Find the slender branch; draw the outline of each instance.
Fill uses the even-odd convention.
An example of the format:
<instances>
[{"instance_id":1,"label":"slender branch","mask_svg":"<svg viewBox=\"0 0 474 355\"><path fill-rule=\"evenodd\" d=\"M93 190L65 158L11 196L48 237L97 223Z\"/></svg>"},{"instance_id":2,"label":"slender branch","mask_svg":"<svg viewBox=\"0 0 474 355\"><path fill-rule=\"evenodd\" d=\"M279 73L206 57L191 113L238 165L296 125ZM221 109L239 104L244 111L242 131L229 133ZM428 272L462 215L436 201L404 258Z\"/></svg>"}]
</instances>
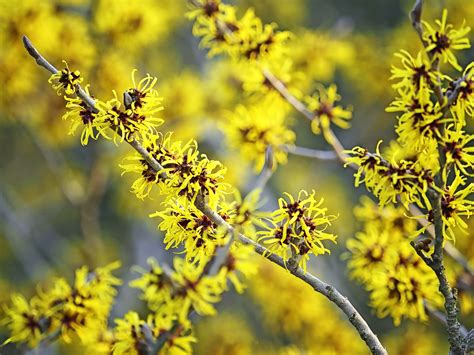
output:
<instances>
[{"instance_id":1,"label":"slender branch","mask_svg":"<svg viewBox=\"0 0 474 355\"><path fill-rule=\"evenodd\" d=\"M253 190L258 189L262 191L265 187L273 174L274 162L273 152L272 148L269 144L265 151L265 160L264 165L261 171L254 184L254 186Z\"/></svg>"},{"instance_id":2,"label":"slender branch","mask_svg":"<svg viewBox=\"0 0 474 355\"><path fill-rule=\"evenodd\" d=\"M420 39L423 43L424 44L425 42L423 38L423 29L421 21L422 9L423 4L423 0L416 0L416 1L412 9L409 14L410 19L413 27L417 33Z\"/></svg>"},{"instance_id":3,"label":"slender branch","mask_svg":"<svg viewBox=\"0 0 474 355\"><path fill-rule=\"evenodd\" d=\"M367 323L364 319L346 297L341 294L336 288L320 280L311 274L298 267L291 270L292 274L311 286L316 291L322 294L339 307L346 315L361 337L365 342L373 354L388 354L377 337L372 331ZM272 253L266 248L241 234L239 234L239 240L246 245L252 245L257 253L263 256L281 267L286 269L285 262L282 258ZM219 226L225 227L229 232L233 234L234 230L228 223L205 203L205 200L197 199L196 207L202 211L206 216ZM48 63L32 45L28 38L24 36L23 41L27 50L39 65L54 73L58 70ZM143 156L150 165L157 173L164 169L148 152L137 140L131 140L130 144L137 152ZM92 109L96 109L94 100L87 95L78 84L77 89L78 96L86 102Z\"/></svg>"},{"instance_id":4,"label":"slender branch","mask_svg":"<svg viewBox=\"0 0 474 355\"><path fill-rule=\"evenodd\" d=\"M304 116L311 121L319 119L306 107L306 105L299 100L288 90L284 84L267 69L263 69L263 74L266 79L271 86L292 106L299 112ZM327 133L330 138L328 142L332 147L337 156L342 163L346 163L348 156L344 151L344 147L330 128L329 127Z\"/></svg>"},{"instance_id":5,"label":"slender branch","mask_svg":"<svg viewBox=\"0 0 474 355\"><path fill-rule=\"evenodd\" d=\"M313 119L317 119L313 113L300 101L288 90L284 84L267 69L263 69L263 74L266 79L277 92L292 106L299 112L312 122Z\"/></svg>"},{"instance_id":6,"label":"slender branch","mask_svg":"<svg viewBox=\"0 0 474 355\"><path fill-rule=\"evenodd\" d=\"M319 160L333 160L337 159L337 154L333 151L318 150L304 147L288 145L284 145L281 147L289 153L295 155L311 158Z\"/></svg>"},{"instance_id":7,"label":"slender branch","mask_svg":"<svg viewBox=\"0 0 474 355\"><path fill-rule=\"evenodd\" d=\"M341 294L335 287L327 284L312 274L304 272L304 270L298 267L288 271L312 287L317 292L322 294L335 304L341 309L358 332L360 336L365 342L373 354L385 354L387 353L380 342L377 337L372 331L364 319L346 297ZM242 235L240 235L241 242L247 245L252 245L257 253L283 268L287 270L284 259L272 253L264 247L256 242Z\"/></svg>"}]
</instances>

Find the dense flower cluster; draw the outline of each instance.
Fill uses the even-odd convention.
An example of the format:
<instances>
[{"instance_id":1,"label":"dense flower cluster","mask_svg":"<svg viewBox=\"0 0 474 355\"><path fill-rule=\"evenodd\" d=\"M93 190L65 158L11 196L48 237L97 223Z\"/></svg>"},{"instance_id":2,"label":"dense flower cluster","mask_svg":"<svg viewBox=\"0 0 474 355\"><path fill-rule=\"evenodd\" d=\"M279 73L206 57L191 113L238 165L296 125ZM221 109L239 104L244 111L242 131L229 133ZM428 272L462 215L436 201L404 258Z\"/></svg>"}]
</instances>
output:
<instances>
[{"instance_id":1,"label":"dense flower cluster","mask_svg":"<svg viewBox=\"0 0 474 355\"><path fill-rule=\"evenodd\" d=\"M370 294L371 303L379 317L392 316L395 325L399 325L403 318L427 320L425 302L437 306L441 305L441 295L437 289L437 279L430 269L425 265L408 243L409 237L415 235L417 230L417 222L412 219L407 219L403 208L391 206L380 207L366 197L355 211L356 215L364 224L364 229L346 243L350 252L348 256L348 266L352 278L362 282Z\"/></svg>"},{"instance_id":2,"label":"dense flower cluster","mask_svg":"<svg viewBox=\"0 0 474 355\"><path fill-rule=\"evenodd\" d=\"M38 294L32 297L29 301L19 294L12 295L12 305L6 308L4 321L11 333L11 337L6 342L28 343L31 347L35 347L41 342L51 341L58 338L67 343L77 339L87 346L93 346L93 338L99 338L101 333L107 329L107 319L117 291L116 287L121 284L120 280L110 273L121 265L116 262L107 266L93 270L83 267L77 270L74 283L70 284L63 278L57 278L47 290L38 289Z\"/></svg>"},{"instance_id":3,"label":"dense flower cluster","mask_svg":"<svg viewBox=\"0 0 474 355\"><path fill-rule=\"evenodd\" d=\"M386 110L399 113L396 131L398 135L396 152L390 152L391 159L384 158L377 146L375 155L361 146L347 152L352 156L347 161L358 166L358 170L355 176L357 185L363 182L379 199L381 205L399 200L407 207L409 203L415 203L426 212L426 218L433 223L433 207L427 194L440 194L442 198L443 233L446 238L454 239L453 228L457 225L465 228L466 224L462 217L469 217L474 209L471 202L466 199L472 192L472 184L466 182L467 176L472 176L474 164L472 141L474 136L466 130L466 117L472 117L472 102L474 93L472 89L472 63L467 65L461 78L453 79L440 70L439 61L448 62L457 69L461 70L453 51L470 48L469 39L464 36L471 30L463 24L460 30L454 30L452 25L447 23L447 14L445 10L441 21L437 21L438 31L425 22L426 30L423 35L425 47L414 58L408 51L402 51L395 56L401 59L402 67L392 66L392 79L397 81L393 86L398 96Z\"/></svg>"},{"instance_id":4,"label":"dense flower cluster","mask_svg":"<svg viewBox=\"0 0 474 355\"><path fill-rule=\"evenodd\" d=\"M158 80L148 75L135 84L135 69L132 73L133 87L125 91L123 95L123 103L117 98L117 94L114 90L114 99L104 102L97 100L93 108L80 98L65 96L67 111L62 118L71 122L70 135L74 133L82 125L81 142L85 146L90 138L95 139L100 137L122 141L131 141L136 137L144 136L155 131L156 127L160 126L165 121L155 115L163 109L161 99L154 87ZM55 89L59 90L63 88L68 96L76 93L76 87L82 80L78 73L73 75L67 68L51 76L50 81ZM85 94L90 95L88 87L86 87ZM109 135L108 129L114 132ZM56 84L52 83L56 80L60 81ZM72 76L77 74L77 78Z\"/></svg>"}]
</instances>

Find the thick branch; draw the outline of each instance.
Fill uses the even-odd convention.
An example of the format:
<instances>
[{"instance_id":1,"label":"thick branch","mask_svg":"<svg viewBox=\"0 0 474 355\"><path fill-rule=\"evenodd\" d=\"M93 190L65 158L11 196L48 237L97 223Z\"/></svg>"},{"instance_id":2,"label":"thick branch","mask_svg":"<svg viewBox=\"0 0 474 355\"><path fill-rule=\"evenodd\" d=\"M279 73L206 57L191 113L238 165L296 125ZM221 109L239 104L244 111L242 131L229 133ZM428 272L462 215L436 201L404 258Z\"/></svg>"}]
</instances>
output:
<instances>
[{"instance_id":1,"label":"thick branch","mask_svg":"<svg viewBox=\"0 0 474 355\"><path fill-rule=\"evenodd\" d=\"M448 337L451 347L451 352L456 355L459 354L463 354L463 340L460 331L461 326L457 318L458 314L457 297L457 290L450 287L450 286L445 273L445 269L443 261L443 243L444 239L443 235L444 227L442 217L441 195L433 193L429 194L433 207L433 213L435 232L434 247L434 251L431 257L431 262L427 264L435 273L439 282L439 291L444 295L445 303Z\"/></svg>"}]
</instances>

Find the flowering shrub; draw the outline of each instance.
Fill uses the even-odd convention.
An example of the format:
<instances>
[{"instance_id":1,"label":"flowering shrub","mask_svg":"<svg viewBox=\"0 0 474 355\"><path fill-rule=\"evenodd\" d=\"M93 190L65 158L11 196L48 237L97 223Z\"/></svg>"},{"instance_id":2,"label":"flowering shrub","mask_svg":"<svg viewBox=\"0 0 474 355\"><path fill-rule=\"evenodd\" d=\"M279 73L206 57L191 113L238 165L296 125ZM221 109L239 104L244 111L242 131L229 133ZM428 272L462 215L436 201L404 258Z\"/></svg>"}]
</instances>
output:
<instances>
[{"instance_id":1,"label":"flowering shrub","mask_svg":"<svg viewBox=\"0 0 474 355\"><path fill-rule=\"evenodd\" d=\"M203 353L215 348L226 353L265 351L287 353L326 351L337 353L388 353L373 329L375 322L359 311L338 289L349 291L338 279L326 284L312 268L340 244L346 245L345 259L349 276L368 291L368 304L378 318L391 317L395 327L406 321L425 323L433 318L445 323L447 344L454 355L474 350L474 333L460 323L460 308L468 317L472 310L473 270L469 263L474 256L467 235L473 231L469 219L474 210L474 153L472 123L474 108L474 65L457 54L470 48L470 26L449 24L446 9L434 24L421 19L423 1L417 0L409 15L420 45L416 52L413 42L397 49L391 72L393 98L386 111L396 115L395 139L385 146L380 139L373 153L362 145L346 150L338 138L356 124L356 105L349 105L333 81L338 70L356 73L352 57L366 55L342 37L332 41L330 34L308 32L300 35L263 21L251 7L240 13L237 7L218 0L190 0L187 4L169 0L124 4L101 0L97 4L46 2L39 4L25 0L17 6L2 5L6 33L24 32L23 45L37 64L50 72L49 82L58 95L53 103L61 108L71 136L79 134L81 144L94 151L100 141L114 141L107 150L135 149L120 160L121 174L132 179L130 190L140 203L126 197L124 218L130 214L149 215L158 226L164 248L176 254L170 263L162 249L158 255L149 254L132 269L139 275L128 283L144 304L115 311L121 278L113 275L121 264L117 260L101 267L78 267L73 284L62 277L53 279L30 297L9 291L0 320L8 334L4 344L37 349L49 346L77 346L85 353L124 354L191 353L196 345ZM180 27L182 14L192 22L192 33L208 56L213 78L207 85L188 72L162 86L159 78L132 68L133 58L158 49L155 38L170 36L171 29ZM364 197L353 211L362 228L354 237L344 241L344 212L333 209L323 188L299 189L292 184L309 173L292 168L289 155L299 155L318 160L335 160L348 169L354 169L355 186L364 185L377 201ZM218 318L219 303L233 291L241 295L249 288L248 299L260 306L264 324L282 340L279 347L262 341L261 349L251 344L249 332L242 331L242 339L235 340L236 329L209 319L195 326L197 316ZM99 172L84 200L71 193L70 181L62 181L64 195L81 210L85 249L95 265L106 253L93 216L101 184ZM15 112L20 106L19 97L31 95L41 82L30 80L31 87L22 86L20 69L17 76L2 73L5 84L5 112ZM203 117L212 112L221 119L217 124L230 148L242 159L238 164L215 155L210 148L219 141ZM329 150L297 147L299 116L310 121L302 135L314 134ZM268 208L269 179L283 179L286 192L273 205ZM34 137L53 135L40 120L32 131ZM45 26L50 38L36 41L35 26ZM389 349L406 354L408 345L397 341ZM48 46L52 39L69 43L62 51ZM257 174L252 184L242 184L246 170ZM219 341L206 336L206 321L211 331L222 337ZM51 63L70 55L60 71ZM246 322L229 314L221 323ZM89 49L88 36L96 35L97 45ZM313 52L321 57L314 63L307 58ZM384 90L374 81L373 95ZM97 158L97 169L110 163ZM334 305L344 313L345 319L334 313ZM420 352L430 347L420 340ZM204 90L209 109L201 102ZM41 141L39 145L48 159L49 154ZM159 68L164 76L170 63ZM328 299L314 298L316 292ZM122 46L123 54L112 48Z\"/></svg>"}]
</instances>

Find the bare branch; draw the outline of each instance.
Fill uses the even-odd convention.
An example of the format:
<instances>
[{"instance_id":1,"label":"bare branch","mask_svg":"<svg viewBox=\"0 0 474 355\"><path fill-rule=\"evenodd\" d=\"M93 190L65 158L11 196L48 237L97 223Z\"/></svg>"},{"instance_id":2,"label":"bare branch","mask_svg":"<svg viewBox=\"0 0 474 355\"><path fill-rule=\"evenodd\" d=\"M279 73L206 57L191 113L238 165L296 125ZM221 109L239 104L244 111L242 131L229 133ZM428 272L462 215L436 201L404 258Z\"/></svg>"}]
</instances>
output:
<instances>
[{"instance_id":1,"label":"bare branch","mask_svg":"<svg viewBox=\"0 0 474 355\"><path fill-rule=\"evenodd\" d=\"M289 145L285 145L281 147L291 154L315 159L320 160L337 160L337 154L333 151L318 150L309 148Z\"/></svg>"},{"instance_id":2,"label":"bare branch","mask_svg":"<svg viewBox=\"0 0 474 355\"><path fill-rule=\"evenodd\" d=\"M421 21L422 9L423 4L423 0L416 0L415 4L410 12L409 16L413 27L418 34L421 40L424 42L423 37L423 29Z\"/></svg>"}]
</instances>

